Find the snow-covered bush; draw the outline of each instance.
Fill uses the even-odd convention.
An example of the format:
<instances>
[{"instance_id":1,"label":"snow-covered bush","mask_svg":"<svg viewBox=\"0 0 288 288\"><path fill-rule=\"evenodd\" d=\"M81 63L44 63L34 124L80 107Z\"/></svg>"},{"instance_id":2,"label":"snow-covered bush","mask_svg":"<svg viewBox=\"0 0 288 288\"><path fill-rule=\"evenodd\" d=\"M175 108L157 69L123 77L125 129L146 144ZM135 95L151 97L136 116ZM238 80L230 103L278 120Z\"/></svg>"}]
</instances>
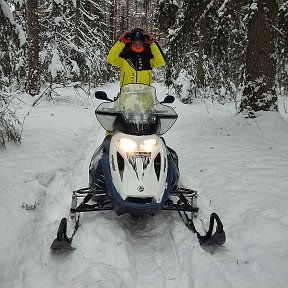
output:
<instances>
[{"instance_id":1,"label":"snow-covered bush","mask_svg":"<svg viewBox=\"0 0 288 288\"><path fill-rule=\"evenodd\" d=\"M176 95L180 98L183 103L192 103L193 94L192 94L194 86L193 85L193 80L191 76L186 69L181 69L176 80L174 81L173 82L173 86L175 90Z\"/></svg>"},{"instance_id":2,"label":"snow-covered bush","mask_svg":"<svg viewBox=\"0 0 288 288\"><path fill-rule=\"evenodd\" d=\"M5 147L5 143L8 141L14 141L14 142L19 144L21 140L21 135L18 128L19 128L21 124L16 115L14 111L9 107L10 101L9 97L3 94L0 94L0 146Z\"/></svg>"}]
</instances>

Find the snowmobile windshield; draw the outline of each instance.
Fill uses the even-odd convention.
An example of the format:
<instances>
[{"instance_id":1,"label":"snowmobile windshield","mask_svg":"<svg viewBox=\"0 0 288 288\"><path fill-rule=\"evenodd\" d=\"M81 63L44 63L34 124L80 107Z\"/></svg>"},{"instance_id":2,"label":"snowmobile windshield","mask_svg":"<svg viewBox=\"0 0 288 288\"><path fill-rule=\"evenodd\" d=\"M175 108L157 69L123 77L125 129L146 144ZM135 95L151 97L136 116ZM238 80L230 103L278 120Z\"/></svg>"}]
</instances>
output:
<instances>
[{"instance_id":1,"label":"snowmobile windshield","mask_svg":"<svg viewBox=\"0 0 288 288\"><path fill-rule=\"evenodd\" d=\"M161 135L167 132L173 125L177 119L178 116L174 109L168 106L162 104L157 100L155 88L151 86L142 84L129 84L122 87L115 102L101 103L95 112L98 120L105 130L112 132L120 131L127 134L140 135L145 135L156 134Z\"/></svg>"}]
</instances>

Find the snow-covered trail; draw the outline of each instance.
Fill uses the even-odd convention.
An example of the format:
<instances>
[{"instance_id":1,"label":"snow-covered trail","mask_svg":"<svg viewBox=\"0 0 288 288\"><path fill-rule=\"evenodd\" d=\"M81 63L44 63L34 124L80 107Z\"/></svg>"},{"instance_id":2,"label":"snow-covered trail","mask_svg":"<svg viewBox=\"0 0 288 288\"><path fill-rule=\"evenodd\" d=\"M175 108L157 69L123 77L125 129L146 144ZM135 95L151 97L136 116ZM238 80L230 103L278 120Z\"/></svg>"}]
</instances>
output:
<instances>
[{"instance_id":1,"label":"snow-covered trail","mask_svg":"<svg viewBox=\"0 0 288 288\"><path fill-rule=\"evenodd\" d=\"M10 144L6 151L0 151L0 193L2 202L0 225L0 287L48 287L128 287L185 287L273 287L287 287L288 250L286 244L288 233L287 193L288 181L288 124L277 113L265 113L254 121L235 116L232 105L221 105L201 104L185 105L178 102L174 106L179 115L179 120L165 137L167 144L179 153L181 178L184 185L199 191L199 206L201 210L199 217L207 225L209 213L215 211L222 217L227 236L227 243L222 248L206 251L200 246L195 236L184 225L178 215L166 212L134 222L127 214L118 218L113 211L82 214L81 225L73 241L76 250L71 253L56 255L49 250L61 218L68 215L72 191L87 185L89 161L95 149L103 139L104 132L96 121L93 112L98 102L92 101L81 107L61 103L57 106L41 105L35 109L27 119L23 143L20 147ZM39 202L35 212L27 211L20 206L23 201L27 203ZM157 85L161 99L165 94L164 88ZM106 88L111 93L116 91L116 85Z\"/></svg>"},{"instance_id":2,"label":"snow-covered trail","mask_svg":"<svg viewBox=\"0 0 288 288\"><path fill-rule=\"evenodd\" d=\"M192 254L188 261L194 263L193 258L198 262L197 269L191 272L193 276L195 287L208 287L212 285L219 287L286 287L288 278L286 273L288 266L288 251L283 244L288 235L287 230L288 214L287 210L288 164L288 126L278 113L265 113L256 120L243 119L242 116L233 116L223 107L211 107L210 115L195 105L192 109L188 106L182 106L179 121L174 128L182 129L182 137L175 143L181 160L182 182L199 191L200 196L199 207L217 211L224 221L227 234L227 243L223 248L211 254L197 253L198 248L191 250ZM203 277L203 270L209 271L210 277ZM190 123L186 126L180 124Z\"/></svg>"}]
</instances>

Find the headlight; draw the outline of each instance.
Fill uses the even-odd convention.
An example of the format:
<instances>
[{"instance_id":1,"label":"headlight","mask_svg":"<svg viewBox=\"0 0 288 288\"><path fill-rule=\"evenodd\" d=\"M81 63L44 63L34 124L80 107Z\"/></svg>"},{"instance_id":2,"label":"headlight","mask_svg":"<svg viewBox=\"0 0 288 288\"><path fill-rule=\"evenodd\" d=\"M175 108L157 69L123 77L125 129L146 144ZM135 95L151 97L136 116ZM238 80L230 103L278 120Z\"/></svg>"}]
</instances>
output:
<instances>
[{"instance_id":1,"label":"headlight","mask_svg":"<svg viewBox=\"0 0 288 288\"><path fill-rule=\"evenodd\" d=\"M137 148L137 143L134 141L130 139L126 138L121 138L118 142L119 147L126 152L134 152Z\"/></svg>"},{"instance_id":2,"label":"headlight","mask_svg":"<svg viewBox=\"0 0 288 288\"><path fill-rule=\"evenodd\" d=\"M152 152L154 148L155 149L158 145L158 143L156 139L147 139L149 140L144 140L144 141L140 143L140 149L145 151L148 152Z\"/></svg>"}]
</instances>

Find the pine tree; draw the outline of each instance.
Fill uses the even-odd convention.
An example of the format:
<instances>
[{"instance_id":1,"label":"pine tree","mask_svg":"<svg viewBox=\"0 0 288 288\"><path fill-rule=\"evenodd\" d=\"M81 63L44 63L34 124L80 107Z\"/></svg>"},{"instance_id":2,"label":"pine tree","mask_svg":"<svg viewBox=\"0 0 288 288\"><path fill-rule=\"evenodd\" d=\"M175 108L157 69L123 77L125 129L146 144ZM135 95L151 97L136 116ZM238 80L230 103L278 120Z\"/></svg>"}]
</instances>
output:
<instances>
[{"instance_id":1,"label":"pine tree","mask_svg":"<svg viewBox=\"0 0 288 288\"><path fill-rule=\"evenodd\" d=\"M284 97L283 105L284 103L284 109L287 114L288 112L288 57L288 2L287 0L280 6L279 10L278 33L279 38L278 45L278 58L277 56L278 61L277 65L278 69L277 73L278 79L279 94Z\"/></svg>"},{"instance_id":2,"label":"pine tree","mask_svg":"<svg viewBox=\"0 0 288 288\"><path fill-rule=\"evenodd\" d=\"M25 20L25 9L17 2L15 2L0 0L0 35L1 39L0 44L0 89L21 89L24 85L26 74L26 38L26 34L23 28L22 24ZM14 8L14 14L13 12L12 5Z\"/></svg>"},{"instance_id":3,"label":"pine tree","mask_svg":"<svg viewBox=\"0 0 288 288\"><path fill-rule=\"evenodd\" d=\"M37 94L40 88L39 67L39 45L38 22L38 0L27 0L27 23L28 45L28 85L27 90L29 94L33 96Z\"/></svg>"},{"instance_id":4,"label":"pine tree","mask_svg":"<svg viewBox=\"0 0 288 288\"><path fill-rule=\"evenodd\" d=\"M129 22L130 14L130 0L126 0L126 30L130 29L129 28L130 20Z\"/></svg>"},{"instance_id":5,"label":"pine tree","mask_svg":"<svg viewBox=\"0 0 288 288\"><path fill-rule=\"evenodd\" d=\"M277 5L276 0L262 1L255 0L251 3L250 10L250 17L248 25L248 40L246 54L246 66L245 70L246 76L244 93L240 108L241 111L248 110L258 111L261 110L277 110L277 99L275 87L276 67L276 34L273 27L277 27Z\"/></svg>"},{"instance_id":6,"label":"pine tree","mask_svg":"<svg viewBox=\"0 0 288 288\"><path fill-rule=\"evenodd\" d=\"M71 81L86 84L98 84L107 80L110 72L103 56L106 54L111 44L110 38L107 34L107 24L104 22L105 18L104 8L107 3L94 0L73 2L71 1L60 1L50 0L50 3L45 1L40 5L40 39L41 73L46 82L51 82L66 83Z\"/></svg>"}]
</instances>

